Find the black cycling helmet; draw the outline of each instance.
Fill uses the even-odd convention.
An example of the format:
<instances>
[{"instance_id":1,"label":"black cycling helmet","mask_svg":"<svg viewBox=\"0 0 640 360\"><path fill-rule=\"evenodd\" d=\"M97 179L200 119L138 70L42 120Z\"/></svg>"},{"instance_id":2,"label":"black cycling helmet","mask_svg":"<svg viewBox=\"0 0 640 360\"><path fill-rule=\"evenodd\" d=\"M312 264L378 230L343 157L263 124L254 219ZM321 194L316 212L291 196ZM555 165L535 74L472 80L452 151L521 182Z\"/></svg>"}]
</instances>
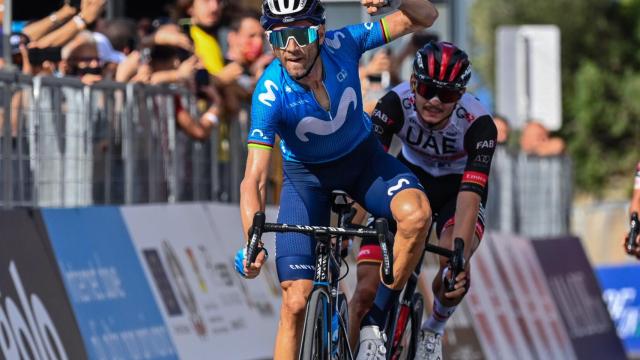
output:
<instances>
[{"instance_id":1,"label":"black cycling helmet","mask_svg":"<svg viewBox=\"0 0 640 360\"><path fill-rule=\"evenodd\" d=\"M432 83L440 87L457 90L461 90L465 88L471 76L471 64L467 54L462 50L451 43L445 42L434 42L432 41L427 44L417 51L413 65L413 73L417 80L423 82Z\"/></svg>"},{"instance_id":2,"label":"black cycling helmet","mask_svg":"<svg viewBox=\"0 0 640 360\"><path fill-rule=\"evenodd\" d=\"M274 25L281 24L285 24L301 20L308 20L316 25L325 24L324 7L319 0L262 0L262 15L260 20L262 27L266 30L270 30Z\"/></svg>"}]
</instances>

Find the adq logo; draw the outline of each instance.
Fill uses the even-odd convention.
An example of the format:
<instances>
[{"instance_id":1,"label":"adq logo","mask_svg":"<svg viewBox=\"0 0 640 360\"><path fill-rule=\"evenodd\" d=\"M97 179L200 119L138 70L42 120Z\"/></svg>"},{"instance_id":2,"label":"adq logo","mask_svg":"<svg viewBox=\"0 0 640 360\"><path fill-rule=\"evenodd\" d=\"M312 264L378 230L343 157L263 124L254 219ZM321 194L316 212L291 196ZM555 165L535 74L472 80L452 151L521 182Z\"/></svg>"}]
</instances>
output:
<instances>
[{"instance_id":1,"label":"adq logo","mask_svg":"<svg viewBox=\"0 0 640 360\"><path fill-rule=\"evenodd\" d=\"M5 295L0 307L0 331L6 335L0 338L0 349L4 358L9 359L69 359L57 330L47 310L37 294L26 294L24 287L14 262L12 261L9 266L9 272L19 299L19 307L13 299Z\"/></svg>"}]
</instances>

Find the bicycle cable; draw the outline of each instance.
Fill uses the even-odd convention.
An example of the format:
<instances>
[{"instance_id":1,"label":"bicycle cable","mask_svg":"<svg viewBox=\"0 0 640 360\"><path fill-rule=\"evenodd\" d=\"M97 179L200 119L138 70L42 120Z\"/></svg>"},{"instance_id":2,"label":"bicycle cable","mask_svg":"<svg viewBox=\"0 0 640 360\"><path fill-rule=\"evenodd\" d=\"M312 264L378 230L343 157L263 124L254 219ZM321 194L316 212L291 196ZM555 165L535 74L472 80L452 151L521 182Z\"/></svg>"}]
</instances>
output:
<instances>
[{"instance_id":1,"label":"bicycle cable","mask_svg":"<svg viewBox=\"0 0 640 360\"><path fill-rule=\"evenodd\" d=\"M349 265L347 261L343 261L346 267L346 271L345 274L340 276L338 280L338 282L342 281L345 277L346 278L349 273L350 269Z\"/></svg>"}]
</instances>

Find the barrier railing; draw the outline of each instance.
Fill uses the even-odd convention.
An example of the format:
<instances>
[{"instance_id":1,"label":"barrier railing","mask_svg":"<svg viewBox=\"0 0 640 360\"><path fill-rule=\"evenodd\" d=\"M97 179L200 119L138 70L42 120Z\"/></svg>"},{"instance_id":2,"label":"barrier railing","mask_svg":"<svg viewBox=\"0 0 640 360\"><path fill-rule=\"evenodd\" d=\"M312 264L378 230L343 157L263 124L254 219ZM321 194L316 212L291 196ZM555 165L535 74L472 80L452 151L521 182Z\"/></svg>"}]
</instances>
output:
<instances>
[{"instance_id":1,"label":"barrier railing","mask_svg":"<svg viewBox=\"0 0 640 360\"><path fill-rule=\"evenodd\" d=\"M498 147L494 157L489 187L489 196L487 212L487 222L488 228L530 237L539 237L565 235L569 233L573 190L572 165L570 157L565 155L548 157L531 156L523 153L513 154L502 147Z\"/></svg>"},{"instance_id":2,"label":"barrier railing","mask_svg":"<svg viewBox=\"0 0 640 360\"><path fill-rule=\"evenodd\" d=\"M184 89L171 86L148 86L104 81L88 86L74 78L32 77L0 71L0 201L5 208L17 206L41 206L58 207L85 206L95 204L124 204L154 202L200 201L210 200L237 201L246 157L245 139L249 122L246 107L229 121L228 157L220 161L218 134L216 128L207 141L193 141L177 128L175 111L177 100L195 115L195 98Z\"/></svg>"}]
</instances>

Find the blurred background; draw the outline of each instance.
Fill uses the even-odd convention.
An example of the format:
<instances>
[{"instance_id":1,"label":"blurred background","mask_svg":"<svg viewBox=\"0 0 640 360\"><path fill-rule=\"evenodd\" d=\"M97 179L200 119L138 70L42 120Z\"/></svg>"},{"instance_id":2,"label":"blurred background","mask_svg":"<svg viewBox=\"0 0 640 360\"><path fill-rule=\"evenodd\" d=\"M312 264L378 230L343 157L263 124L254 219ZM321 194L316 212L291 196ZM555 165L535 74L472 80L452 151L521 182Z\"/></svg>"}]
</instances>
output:
<instances>
[{"instance_id":1,"label":"blurred background","mask_svg":"<svg viewBox=\"0 0 640 360\"><path fill-rule=\"evenodd\" d=\"M39 0L17 1L0 0L2 27L2 60L0 64L0 203L4 209L88 208L95 205L134 206L141 204L210 203L231 204L215 211L236 212L240 182L243 177L251 96L254 85L273 58L259 23L259 0ZM371 110L377 100L396 84L409 78L414 50L431 40L449 40L470 53L474 71L468 92L475 94L493 114L500 133L492 170L488 210L489 248L504 246L503 234L527 239L537 254L552 292L557 290L547 269L574 258L584 260L585 287L595 286L597 306L608 307L611 322L616 330L629 357L640 355L640 269L636 258L626 255L622 245L629 228L629 208L640 151L640 0L437 0L440 16L432 29L400 39L382 49L365 54L360 65L365 110ZM331 29L371 19L356 0L325 0L327 27ZM269 181L268 203L277 205L282 177L280 163L275 160ZM494 358L483 335L479 335L483 351L459 354L455 358ZM554 358L590 358L580 353L563 355ZM571 341L588 336L573 333L567 324ZM555 265L545 265L543 259L555 256ZM563 244L570 244L571 252L563 254ZM562 303L557 310L567 323ZM495 249L492 256L506 256ZM620 355L611 349L611 359ZM531 358L544 358L540 352Z\"/></svg>"}]
</instances>

